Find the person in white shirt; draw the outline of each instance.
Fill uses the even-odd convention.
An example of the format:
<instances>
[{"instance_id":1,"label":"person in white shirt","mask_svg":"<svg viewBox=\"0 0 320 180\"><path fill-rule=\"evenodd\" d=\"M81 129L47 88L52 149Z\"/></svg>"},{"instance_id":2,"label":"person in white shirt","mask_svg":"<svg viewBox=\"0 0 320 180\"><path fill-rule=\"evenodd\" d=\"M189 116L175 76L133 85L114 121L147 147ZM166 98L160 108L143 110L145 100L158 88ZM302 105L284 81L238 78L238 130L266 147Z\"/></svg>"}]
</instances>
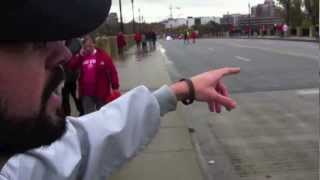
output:
<instances>
[{"instance_id":1,"label":"person in white shirt","mask_svg":"<svg viewBox=\"0 0 320 180\"><path fill-rule=\"evenodd\" d=\"M186 105L192 104L194 100L208 103L211 111L220 113L223 106L228 110L236 108L236 102L229 97L228 91L222 82L223 76L240 73L240 68L226 68L210 71L182 81L169 86L165 85L154 92L150 92L146 87L142 86L132 90L117 100L105 106L98 111L79 118L65 117L61 110L61 85L64 79L62 66L71 55L63 40L81 36L92 31L102 23L106 17L111 5L111 0L67 0L44 1L30 0L12 0L0 7L0 19L3 25L0 31L0 170L0 180L74 180L78 179L89 180L107 179L112 172L141 150L155 135L159 127L160 117L175 109L178 101L182 101Z\"/></svg>"}]
</instances>

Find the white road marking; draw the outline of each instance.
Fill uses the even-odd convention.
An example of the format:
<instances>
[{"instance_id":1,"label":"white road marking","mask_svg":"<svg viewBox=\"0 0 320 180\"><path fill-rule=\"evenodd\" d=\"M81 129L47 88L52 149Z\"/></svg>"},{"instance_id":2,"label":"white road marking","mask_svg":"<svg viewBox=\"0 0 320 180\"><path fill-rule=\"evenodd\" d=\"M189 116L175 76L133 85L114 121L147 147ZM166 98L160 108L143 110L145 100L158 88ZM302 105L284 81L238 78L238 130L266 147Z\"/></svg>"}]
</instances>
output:
<instances>
[{"instance_id":1,"label":"white road marking","mask_svg":"<svg viewBox=\"0 0 320 180\"><path fill-rule=\"evenodd\" d=\"M208 50L212 51L216 51L215 50L214 48L208 48Z\"/></svg>"},{"instance_id":2,"label":"white road marking","mask_svg":"<svg viewBox=\"0 0 320 180\"><path fill-rule=\"evenodd\" d=\"M246 58L239 56L235 56L236 59L241 60L247 62L251 62L251 59Z\"/></svg>"},{"instance_id":3,"label":"white road marking","mask_svg":"<svg viewBox=\"0 0 320 180\"><path fill-rule=\"evenodd\" d=\"M166 59L164 63L168 65L170 65L175 64L171 61L172 60Z\"/></svg>"},{"instance_id":4,"label":"white road marking","mask_svg":"<svg viewBox=\"0 0 320 180\"><path fill-rule=\"evenodd\" d=\"M161 53L163 57L163 61L165 65L166 67L167 65L168 70L170 73L170 74L172 73L174 77L183 77L178 71L175 67L175 63L169 59L166 53L166 49L164 48L163 47L160 43L158 46Z\"/></svg>"},{"instance_id":5,"label":"white road marking","mask_svg":"<svg viewBox=\"0 0 320 180\"><path fill-rule=\"evenodd\" d=\"M160 48L159 48L161 53L165 54L166 52L166 51L161 45Z\"/></svg>"},{"instance_id":6,"label":"white road marking","mask_svg":"<svg viewBox=\"0 0 320 180\"><path fill-rule=\"evenodd\" d=\"M302 95L314 95L319 94L319 89L306 89L302 90L298 90L297 93L297 94Z\"/></svg>"},{"instance_id":7,"label":"white road marking","mask_svg":"<svg viewBox=\"0 0 320 180\"><path fill-rule=\"evenodd\" d=\"M164 58L164 63L167 65L173 65L174 63L170 60L169 59L166 53L166 49L164 48L163 47L160 43L158 46L160 51L162 54Z\"/></svg>"}]
</instances>

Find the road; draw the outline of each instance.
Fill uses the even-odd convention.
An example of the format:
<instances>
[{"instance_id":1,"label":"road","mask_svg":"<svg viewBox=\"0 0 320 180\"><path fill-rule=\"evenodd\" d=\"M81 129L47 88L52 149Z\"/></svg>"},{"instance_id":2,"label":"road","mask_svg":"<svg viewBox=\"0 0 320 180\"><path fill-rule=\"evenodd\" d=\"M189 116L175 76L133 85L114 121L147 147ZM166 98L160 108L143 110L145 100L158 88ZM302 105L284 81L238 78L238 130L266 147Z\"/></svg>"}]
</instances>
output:
<instances>
[{"instance_id":1,"label":"road","mask_svg":"<svg viewBox=\"0 0 320 180\"><path fill-rule=\"evenodd\" d=\"M232 112L225 112L219 115L208 112L206 105L198 104L185 108L184 114L190 124L195 130L194 136L202 158L202 165L208 179L229 180L262 180L266 179L281 180L318 180L319 160L318 134L319 130L319 93L318 89L319 77L319 54L318 45L314 43L294 42L267 40L204 39L199 41L194 45L183 45L183 41L161 41L161 50L167 61L167 66L171 77L174 82L182 77L188 77L213 68L228 66L234 66L241 67L241 75L226 78L225 82L230 89L231 95L239 104L237 109Z\"/></svg>"}]
</instances>

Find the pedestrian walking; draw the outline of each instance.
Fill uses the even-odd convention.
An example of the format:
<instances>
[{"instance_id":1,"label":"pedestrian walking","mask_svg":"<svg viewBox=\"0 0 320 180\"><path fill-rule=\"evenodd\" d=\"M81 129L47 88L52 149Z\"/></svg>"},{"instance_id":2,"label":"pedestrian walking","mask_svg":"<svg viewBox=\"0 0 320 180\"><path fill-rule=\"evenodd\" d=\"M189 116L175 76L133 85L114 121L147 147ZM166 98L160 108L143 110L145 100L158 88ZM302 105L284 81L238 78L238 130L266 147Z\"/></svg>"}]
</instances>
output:
<instances>
[{"instance_id":1,"label":"pedestrian walking","mask_svg":"<svg viewBox=\"0 0 320 180\"><path fill-rule=\"evenodd\" d=\"M155 31L152 31L151 33L152 45L152 49L155 50L156 50L156 49L157 35Z\"/></svg>"},{"instance_id":2,"label":"pedestrian walking","mask_svg":"<svg viewBox=\"0 0 320 180\"><path fill-rule=\"evenodd\" d=\"M142 36L140 32L136 32L134 37L134 41L135 40L138 53L141 51Z\"/></svg>"},{"instance_id":3,"label":"pedestrian walking","mask_svg":"<svg viewBox=\"0 0 320 180\"><path fill-rule=\"evenodd\" d=\"M187 31L185 31L184 36L184 44L189 44L190 43L189 40L189 32Z\"/></svg>"},{"instance_id":4,"label":"pedestrian walking","mask_svg":"<svg viewBox=\"0 0 320 180\"><path fill-rule=\"evenodd\" d=\"M196 43L197 33L198 32L194 31L191 33L192 43L195 44Z\"/></svg>"},{"instance_id":5,"label":"pedestrian walking","mask_svg":"<svg viewBox=\"0 0 320 180\"><path fill-rule=\"evenodd\" d=\"M66 115L71 115L70 99L70 95L73 99L75 104L78 111L80 115L83 115L84 113L81 102L80 98L77 95L77 82L79 75L79 71L77 70L73 70L69 68L65 65L65 81L64 86L62 90L63 102L63 110ZM80 40L75 38L71 40L67 41L67 45L73 55L75 55L79 53L81 49L81 44Z\"/></svg>"},{"instance_id":6,"label":"pedestrian walking","mask_svg":"<svg viewBox=\"0 0 320 180\"><path fill-rule=\"evenodd\" d=\"M153 49L153 44L152 35L152 31L148 31L146 34L146 38L148 49L148 51L152 51Z\"/></svg>"},{"instance_id":7,"label":"pedestrian walking","mask_svg":"<svg viewBox=\"0 0 320 180\"><path fill-rule=\"evenodd\" d=\"M80 69L79 92L85 115L86 114L99 110L102 106L106 104L106 98L111 96L112 91L118 91L119 87L118 73L113 63L111 57L107 53L100 49L95 47L94 39L87 35L84 39L84 47L81 52L72 58L68 65L72 70L76 70Z\"/></svg>"},{"instance_id":8,"label":"pedestrian walking","mask_svg":"<svg viewBox=\"0 0 320 180\"><path fill-rule=\"evenodd\" d=\"M125 46L127 45L127 42L126 42L124 34L121 32L119 32L117 36L117 42L118 52L120 56L123 56Z\"/></svg>"},{"instance_id":9,"label":"pedestrian walking","mask_svg":"<svg viewBox=\"0 0 320 180\"><path fill-rule=\"evenodd\" d=\"M142 38L142 47L143 55L147 54L148 52L148 47L147 43L148 45L147 37L147 33L143 33Z\"/></svg>"},{"instance_id":10,"label":"pedestrian walking","mask_svg":"<svg viewBox=\"0 0 320 180\"><path fill-rule=\"evenodd\" d=\"M63 65L72 55L66 46L64 39L70 39L89 33L103 23L110 9L111 0L100 0L80 1L76 0L62 1L34 1L30 0L23 3L11 3L7 6L0 6L2 28L0 28L0 99L6 103L0 103L0 180L107 180L120 167L131 159L148 143L154 138L159 128L162 116L176 109L178 101L190 106L195 101L207 103L212 111L220 112L222 106L229 110L236 108L236 102L230 97L227 89L222 80L225 76L240 73L240 68L226 68L209 71L160 88L153 92L144 86L131 90L120 98L97 111L83 117L66 117L61 111L61 95L60 88L64 78ZM89 68L96 67L97 72L104 72L98 75L93 73L92 76L99 76L105 73L105 67L109 63L105 58L102 62L99 55L106 58L106 54L97 48L89 53L86 47L92 47L92 42L85 40L85 50L71 63L78 64L82 70ZM84 77L80 82L90 82L91 77ZM61 14L61 9L76 9L76 11L65 11ZM115 81L112 88L119 88Z\"/></svg>"}]
</instances>

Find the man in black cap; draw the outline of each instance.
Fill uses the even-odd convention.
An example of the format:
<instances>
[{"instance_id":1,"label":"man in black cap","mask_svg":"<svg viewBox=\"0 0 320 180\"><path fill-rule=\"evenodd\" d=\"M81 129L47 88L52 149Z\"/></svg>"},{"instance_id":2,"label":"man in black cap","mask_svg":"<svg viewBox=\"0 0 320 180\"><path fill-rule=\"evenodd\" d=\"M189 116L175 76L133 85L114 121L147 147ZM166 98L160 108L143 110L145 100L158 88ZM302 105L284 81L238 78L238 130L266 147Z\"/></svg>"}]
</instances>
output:
<instances>
[{"instance_id":1,"label":"man in black cap","mask_svg":"<svg viewBox=\"0 0 320 180\"><path fill-rule=\"evenodd\" d=\"M88 180L105 179L109 177L113 170L121 165L134 155L145 144L149 142L156 133L160 123L160 116L175 109L178 100L189 106L195 100L208 103L211 111L221 112L221 105L230 110L236 107L236 102L230 98L228 92L221 79L226 75L239 73L240 68L226 68L210 71L174 84L170 86L164 86L152 93L144 86L138 87L112 103L91 114L78 118L66 118L61 109L61 91L63 79L63 65L67 59L70 59L71 53L65 45L65 40L84 35L92 31L104 21L110 8L111 0L57 0L53 1L33 0L12 0L7 2L0 7L0 20L2 24L0 31L0 169L0 180L66 180L81 179Z\"/></svg>"}]
</instances>

